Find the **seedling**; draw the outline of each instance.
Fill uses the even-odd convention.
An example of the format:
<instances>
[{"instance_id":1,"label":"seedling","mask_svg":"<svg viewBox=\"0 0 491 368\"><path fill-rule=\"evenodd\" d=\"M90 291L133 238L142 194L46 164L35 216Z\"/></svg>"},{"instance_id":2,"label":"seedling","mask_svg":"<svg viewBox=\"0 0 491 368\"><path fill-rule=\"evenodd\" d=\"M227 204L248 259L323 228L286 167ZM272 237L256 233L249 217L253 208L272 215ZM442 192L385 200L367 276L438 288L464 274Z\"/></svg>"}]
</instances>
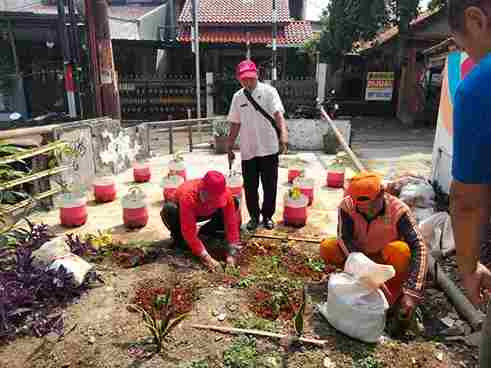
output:
<instances>
[{"instance_id":1,"label":"seedling","mask_svg":"<svg viewBox=\"0 0 491 368\"><path fill-rule=\"evenodd\" d=\"M166 295L158 296L155 299L154 303L155 313L149 313L144 309L136 305L132 305L132 308L141 313L145 327L148 329L152 336L157 349L157 353L161 351L163 346L171 332L189 315L187 314L182 314L174 319L171 319L173 312L172 290L170 289Z\"/></svg>"},{"instance_id":2,"label":"seedling","mask_svg":"<svg viewBox=\"0 0 491 368\"><path fill-rule=\"evenodd\" d=\"M294 326L297 337L301 337L303 335L304 331L304 316L307 299L306 291L304 286L303 290L302 303L294 318Z\"/></svg>"},{"instance_id":3,"label":"seedling","mask_svg":"<svg viewBox=\"0 0 491 368\"><path fill-rule=\"evenodd\" d=\"M325 268L326 264L325 263L322 259L315 259L309 258L307 262L307 264L313 271L318 272L323 272Z\"/></svg>"}]
</instances>

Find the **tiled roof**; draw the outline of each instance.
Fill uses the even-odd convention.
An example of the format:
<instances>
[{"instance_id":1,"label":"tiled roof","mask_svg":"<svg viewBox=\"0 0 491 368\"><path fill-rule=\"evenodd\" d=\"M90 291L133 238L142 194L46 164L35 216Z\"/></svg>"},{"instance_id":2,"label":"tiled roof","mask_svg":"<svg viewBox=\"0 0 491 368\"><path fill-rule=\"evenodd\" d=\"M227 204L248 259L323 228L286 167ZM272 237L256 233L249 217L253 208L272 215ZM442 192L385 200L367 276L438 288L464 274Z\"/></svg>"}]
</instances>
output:
<instances>
[{"instance_id":1,"label":"tiled roof","mask_svg":"<svg viewBox=\"0 0 491 368\"><path fill-rule=\"evenodd\" d=\"M269 45L272 41L272 34L271 29L257 29L249 31L249 36L244 29L232 28L213 28L207 27L200 30L200 42L207 43L232 43L243 44L247 43L248 36L250 44L264 44ZM310 22L303 21L289 22L285 27L280 27L277 40L278 45L283 46L300 46L313 37L312 28ZM189 27L181 27L178 37L178 40L182 42L190 42L191 39Z\"/></svg>"},{"instance_id":2,"label":"tiled roof","mask_svg":"<svg viewBox=\"0 0 491 368\"><path fill-rule=\"evenodd\" d=\"M371 48L375 46L378 46L387 42L399 34L398 27L394 26L380 33L373 39L369 41L359 43L358 48L359 51L363 51ZM434 16L440 13L440 10L433 11L428 11L421 14L410 23L410 27L421 25L428 20Z\"/></svg>"},{"instance_id":3,"label":"tiled roof","mask_svg":"<svg viewBox=\"0 0 491 368\"><path fill-rule=\"evenodd\" d=\"M272 7L273 1L261 0L200 0L199 11L199 22L213 24L232 24L255 23L272 23ZM288 0L276 0L278 19L279 24L289 22L290 14ZM187 0L179 18L179 23L188 23L192 22L191 7L191 0Z\"/></svg>"}]
</instances>

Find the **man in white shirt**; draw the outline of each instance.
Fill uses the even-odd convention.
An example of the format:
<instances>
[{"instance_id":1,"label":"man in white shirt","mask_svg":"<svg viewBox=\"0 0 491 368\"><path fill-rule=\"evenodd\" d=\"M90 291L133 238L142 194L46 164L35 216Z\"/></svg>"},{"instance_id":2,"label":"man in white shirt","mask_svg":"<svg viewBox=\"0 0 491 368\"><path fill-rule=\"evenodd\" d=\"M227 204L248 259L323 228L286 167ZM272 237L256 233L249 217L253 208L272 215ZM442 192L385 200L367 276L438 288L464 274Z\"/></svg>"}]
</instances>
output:
<instances>
[{"instance_id":1,"label":"man in white shirt","mask_svg":"<svg viewBox=\"0 0 491 368\"><path fill-rule=\"evenodd\" d=\"M288 141L288 133L284 117L284 108L277 90L271 86L258 81L258 74L256 65L250 60L244 60L238 66L236 71L237 77L243 88L234 94L228 118L231 128L229 139L228 152L230 163L235 159L233 148L237 137L240 132L240 148L247 208L251 219L247 225L249 232L254 230L259 226L260 215L262 215L262 222L265 228L270 229L274 228L273 216L276 208L279 154L286 153ZM264 195L262 207L260 210L258 193L259 181L261 179Z\"/></svg>"}]
</instances>

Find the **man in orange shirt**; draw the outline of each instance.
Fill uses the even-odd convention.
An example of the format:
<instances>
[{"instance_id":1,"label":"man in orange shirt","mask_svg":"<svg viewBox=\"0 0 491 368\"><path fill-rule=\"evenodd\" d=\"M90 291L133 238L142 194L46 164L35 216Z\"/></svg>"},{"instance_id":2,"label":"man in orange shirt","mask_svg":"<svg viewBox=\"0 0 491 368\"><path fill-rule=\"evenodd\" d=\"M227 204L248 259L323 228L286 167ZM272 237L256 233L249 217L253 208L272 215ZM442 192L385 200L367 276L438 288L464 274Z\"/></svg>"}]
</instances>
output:
<instances>
[{"instance_id":1,"label":"man in orange shirt","mask_svg":"<svg viewBox=\"0 0 491 368\"><path fill-rule=\"evenodd\" d=\"M229 245L226 261L230 264L235 264L235 255L239 248L240 237L239 228L238 207L231 193L227 188L225 177L217 171L210 171L201 179L187 181L178 188L173 202L167 200L161 212L161 217L165 225L170 231L174 242L179 244L186 242L194 255L200 258L204 265L213 271L220 269L220 263L211 257L198 235L216 235L220 231L224 231ZM206 224L198 232L197 222L211 220Z\"/></svg>"},{"instance_id":2,"label":"man in orange shirt","mask_svg":"<svg viewBox=\"0 0 491 368\"><path fill-rule=\"evenodd\" d=\"M422 301L423 297L428 261L428 251L418 228L408 206L399 199L385 192L382 185L381 177L374 173L365 172L353 177L346 195L339 207L338 239L326 239L321 245L321 256L328 263L342 265L350 252L362 252L377 263L393 265L397 275L382 287L391 307L397 303L402 313L409 321L418 304Z\"/></svg>"}]
</instances>

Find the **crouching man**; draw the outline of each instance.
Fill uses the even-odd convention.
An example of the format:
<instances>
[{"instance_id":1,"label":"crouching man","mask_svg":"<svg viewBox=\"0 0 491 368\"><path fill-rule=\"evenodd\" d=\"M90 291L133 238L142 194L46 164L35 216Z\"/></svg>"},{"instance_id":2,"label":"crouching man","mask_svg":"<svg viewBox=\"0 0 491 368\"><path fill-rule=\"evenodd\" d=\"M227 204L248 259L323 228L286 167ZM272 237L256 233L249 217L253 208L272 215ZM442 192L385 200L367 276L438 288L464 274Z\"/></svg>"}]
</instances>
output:
<instances>
[{"instance_id":1,"label":"crouching man","mask_svg":"<svg viewBox=\"0 0 491 368\"><path fill-rule=\"evenodd\" d=\"M199 257L205 266L212 271L220 270L220 263L211 257L198 235L219 236L219 232L224 232L229 245L227 253L226 262L233 265L235 261L235 256L239 248L240 236L239 230L238 205L227 187L225 178L220 172L210 171L201 179L186 181L177 189L174 202L167 201L164 205L161 214L162 220L171 233L172 238L176 244L186 243L194 255ZM210 220L200 228L199 233L197 223Z\"/></svg>"},{"instance_id":2,"label":"crouching man","mask_svg":"<svg viewBox=\"0 0 491 368\"><path fill-rule=\"evenodd\" d=\"M398 311L398 317L408 321L412 320L414 311L423 298L428 260L428 252L418 228L408 206L396 197L384 192L381 179L377 174L364 172L353 178L347 191L347 195L340 204L338 211L338 238L324 240L321 244L320 252L323 259L328 263L342 266L350 252L361 252L379 264L392 265L395 269L396 273L395 277L387 282L382 288L392 309Z\"/></svg>"}]
</instances>

